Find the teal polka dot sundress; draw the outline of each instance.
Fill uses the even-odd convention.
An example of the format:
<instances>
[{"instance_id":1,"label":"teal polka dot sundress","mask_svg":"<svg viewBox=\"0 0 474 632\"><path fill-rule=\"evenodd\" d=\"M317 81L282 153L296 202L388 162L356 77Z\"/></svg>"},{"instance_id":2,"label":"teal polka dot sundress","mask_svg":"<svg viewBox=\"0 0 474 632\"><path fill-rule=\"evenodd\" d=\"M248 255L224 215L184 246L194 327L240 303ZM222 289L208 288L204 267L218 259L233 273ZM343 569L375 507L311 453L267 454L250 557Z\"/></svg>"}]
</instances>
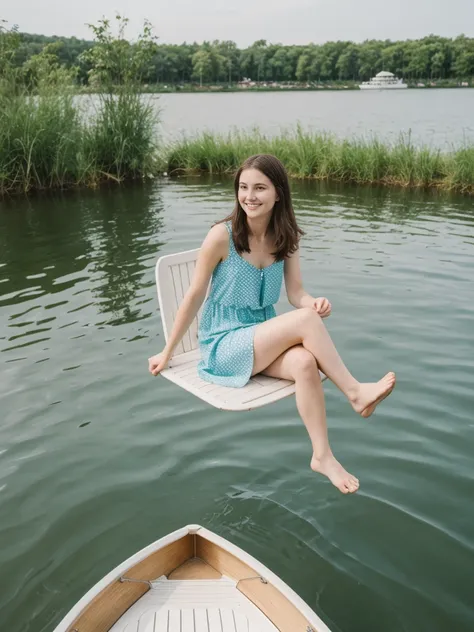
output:
<instances>
[{"instance_id":1,"label":"teal polka dot sundress","mask_svg":"<svg viewBox=\"0 0 474 632\"><path fill-rule=\"evenodd\" d=\"M201 360L198 365L199 376L206 381L229 387L243 387L250 379L253 366L253 343L256 325L276 316L274 305L279 299L282 284L284 261L278 261L262 269L256 267L239 255L233 242L231 225L225 224L229 234L229 256L217 265L213 273L210 292L204 306L199 326L199 342L201 354Z\"/></svg>"}]
</instances>

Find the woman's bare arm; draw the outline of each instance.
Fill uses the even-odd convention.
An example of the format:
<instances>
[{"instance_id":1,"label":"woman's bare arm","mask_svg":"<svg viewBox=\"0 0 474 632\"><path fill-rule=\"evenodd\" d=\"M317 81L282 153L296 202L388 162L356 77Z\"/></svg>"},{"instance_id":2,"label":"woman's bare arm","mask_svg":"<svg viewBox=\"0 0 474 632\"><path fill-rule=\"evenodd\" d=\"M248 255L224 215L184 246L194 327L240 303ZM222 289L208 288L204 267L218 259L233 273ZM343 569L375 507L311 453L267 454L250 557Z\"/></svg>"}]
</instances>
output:
<instances>
[{"instance_id":1,"label":"woman's bare arm","mask_svg":"<svg viewBox=\"0 0 474 632\"><path fill-rule=\"evenodd\" d=\"M149 369L155 376L164 368L171 357L175 348L178 345L196 316L204 300L213 271L220 261L226 257L228 253L229 238L225 226L220 223L211 228L202 245L197 259L195 269L191 283L178 309L173 326L166 345L161 353L149 359Z\"/></svg>"},{"instance_id":2,"label":"woman's bare arm","mask_svg":"<svg viewBox=\"0 0 474 632\"><path fill-rule=\"evenodd\" d=\"M297 251L285 259L284 266L284 270L285 286L288 299L291 305L296 308L302 308L306 307L315 309L323 318L329 316L331 312L331 305L327 299L323 297L314 298L305 291L303 285L300 264L299 249Z\"/></svg>"}]
</instances>

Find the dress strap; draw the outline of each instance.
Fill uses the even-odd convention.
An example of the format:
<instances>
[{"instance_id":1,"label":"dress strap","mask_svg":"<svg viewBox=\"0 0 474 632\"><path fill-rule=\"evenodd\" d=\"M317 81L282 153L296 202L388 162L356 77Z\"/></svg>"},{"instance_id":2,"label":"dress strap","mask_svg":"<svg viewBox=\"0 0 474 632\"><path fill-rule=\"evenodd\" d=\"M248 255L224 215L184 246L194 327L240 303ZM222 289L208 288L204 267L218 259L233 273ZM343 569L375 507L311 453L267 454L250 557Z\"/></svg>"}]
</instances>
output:
<instances>
[{"instance_id":1,"label":"dress strap","mask_svg":"<svg viewBox=\"0 0 474 632\"><path fill-rule=\"evenodd\" d=\"M229 222L225 222L224 224L228 232L229 236L229 257L231 253L236 253L236 251L233 239L231 223Z\"/></svg>"}]
</instances>

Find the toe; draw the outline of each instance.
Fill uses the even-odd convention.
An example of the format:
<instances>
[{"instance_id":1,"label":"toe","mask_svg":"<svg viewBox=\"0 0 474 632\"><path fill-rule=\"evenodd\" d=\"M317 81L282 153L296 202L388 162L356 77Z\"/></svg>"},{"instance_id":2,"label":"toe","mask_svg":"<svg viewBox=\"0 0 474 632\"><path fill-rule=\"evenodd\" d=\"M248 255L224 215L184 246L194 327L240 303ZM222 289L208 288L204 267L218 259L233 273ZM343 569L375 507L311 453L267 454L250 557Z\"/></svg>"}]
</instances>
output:
<instances>
[{"instance_id":1,"label":"toe","mask_svg":"<svg viewBox=\"0 0 474 632\"><path fill-rule=\"evenodd\" d=\"M348 484L349 487L351 492L352 492L356 491L359 487L359 482L355 477L351 477L351 479L349 479Z\"/></svg>"},{"instance_id":2,"label":"toe","mask_svg":"<svg viewBox=\"0 0 474 632\"><path fill-rule=\"evenodd\" d=\"M347 489L350 494L353 490L353 484L351 480L349 479L347 480L346 480L344 484L346 489Z\"/></svg>"}]
</instances>

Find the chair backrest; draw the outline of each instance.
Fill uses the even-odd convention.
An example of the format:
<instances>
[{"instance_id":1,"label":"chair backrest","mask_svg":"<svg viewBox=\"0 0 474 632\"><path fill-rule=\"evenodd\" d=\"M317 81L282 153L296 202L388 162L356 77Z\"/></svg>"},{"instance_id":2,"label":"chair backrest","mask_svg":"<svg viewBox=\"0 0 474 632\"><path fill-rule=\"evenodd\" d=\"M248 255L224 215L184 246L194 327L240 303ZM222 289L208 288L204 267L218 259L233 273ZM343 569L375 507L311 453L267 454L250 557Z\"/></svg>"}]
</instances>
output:
<instances>
[{"instance_id":1,"label":"chair backrest","mask_svg":"<svg viewBox=\"0 0 474 632\"><path fill-rule=\"evenodd\" d=\"M165 339L167 341L173 326L177 311L186 292L190 285L194 271L199 249L163 256L159 259L155 269L158 298ZM198 328L201 309L174 352L175 356L198 348Z\"/></svg>"}]
</instances>

